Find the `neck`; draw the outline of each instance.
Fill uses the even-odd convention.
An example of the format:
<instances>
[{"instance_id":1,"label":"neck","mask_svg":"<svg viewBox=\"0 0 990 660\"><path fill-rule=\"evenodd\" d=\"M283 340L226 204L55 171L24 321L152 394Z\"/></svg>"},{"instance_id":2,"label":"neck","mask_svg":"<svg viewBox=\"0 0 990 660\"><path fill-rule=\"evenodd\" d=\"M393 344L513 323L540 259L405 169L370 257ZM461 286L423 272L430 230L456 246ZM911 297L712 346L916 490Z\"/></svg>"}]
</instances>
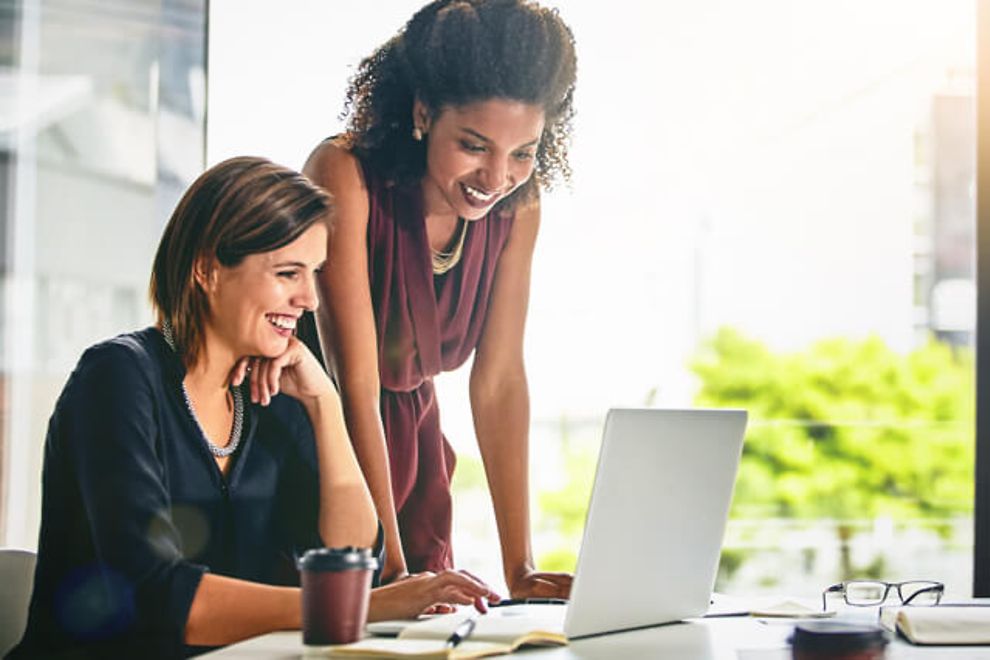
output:
<instances>
[{"instance_id":1,"label":"neck","mask_svg":"<svg viewBox=\"0 0 990 660\"><path fill-rule=\"evenodd\" d=\"M444 204L442 209L438 211L432 210L436 205L430 206L426 188L428 184L424 183L423 208L424 222L428 243L433 251L442 251L450 243L454 236L458 226L459 219L457 215L449 205Z\"/></svg>"},{"instance_id":2,"label":"neck","mask_svg":"<svg viewBox=\"0 0 990 660\"><path fill-rule=\"evenodd\" d=\"M184 380L188 389L194 389L202 395L221 394L225 396L229 386L231 373L238 359L236 355L229 349L225 347L207 332L204 338L204 344L196 362L188 367Z\"/></svg>"},{"instance_id":3,"label":"neck","mask_svg":"<svg viewBox=\"0 0 990 660\"><path fill-rule=\"evenodd\" d=\"M423 216L428 225L445 226L455 226L458 219L457 214L448 202L439 192L436 186L428 176L424 176L421 182L421 195Z\"/></svg>"}]
</instances>

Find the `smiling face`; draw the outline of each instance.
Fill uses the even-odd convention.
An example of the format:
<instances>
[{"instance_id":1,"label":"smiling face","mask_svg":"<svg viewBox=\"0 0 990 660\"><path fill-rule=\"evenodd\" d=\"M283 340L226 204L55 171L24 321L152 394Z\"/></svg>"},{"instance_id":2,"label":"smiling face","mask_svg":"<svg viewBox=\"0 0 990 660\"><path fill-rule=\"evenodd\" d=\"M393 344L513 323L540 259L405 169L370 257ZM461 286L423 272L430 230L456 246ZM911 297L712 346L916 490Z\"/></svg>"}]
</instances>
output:
<instances>
[{"instance_id":1,"label":"smiling face","mask_svg":"<svg viewBox=\"0 0 990 660\"><path fill-rule=\"evenodd\" d=\"M298 319L304 311L314 311L318 304L315 278L326 257L328 230L322 222L317 222L291 243L273 251L248 255L236 267L217 266L207 275L197 277L207 294L211 310L204 329L209 348L221 348L232 353L235 359L248 355L270 357L281 355L287 348Z\"/></svg>"},{"instance_id":2,"label":"smiling face","mask_svg":"<svg viewBox=\"0 0 990 660\"><path fill-rule=\"evenodd\" d=\"M443 108L432 118L423 104L417 101L414 107L414 124L425 133L427 141L427 171L422 181L426 215L453 215L469 220L483 218L498 201L505 198L530 178L534 171L536 153L545 122L544 110L539 106L503 99L491 99L460 106Z\"/></svg>"}]
</instances>

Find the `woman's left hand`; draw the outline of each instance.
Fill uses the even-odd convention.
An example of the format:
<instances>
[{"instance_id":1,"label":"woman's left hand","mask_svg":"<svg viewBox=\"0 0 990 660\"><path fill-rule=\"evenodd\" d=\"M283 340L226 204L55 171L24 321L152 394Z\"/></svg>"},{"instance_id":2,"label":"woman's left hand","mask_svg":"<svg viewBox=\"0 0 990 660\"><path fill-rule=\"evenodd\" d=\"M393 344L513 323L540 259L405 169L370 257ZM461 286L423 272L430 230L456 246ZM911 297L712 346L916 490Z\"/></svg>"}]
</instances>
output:
<instances>
[{"instance_id":1,"label":"woman's left hand","mask_svg":"<svg viewBox=\"0 0 990 660\"><path fill-rule=\"evenodd\" d=\"M291 337L286 351L276 358L246 357L239 360L231 374L231 385L238 386L247 378L250 382L251 401L267 406L273 397L281 391L290 396L304 403L316 400L323 396L334 393L333 385L323 368L305 345L295 337Z\"/></svg>"},{"instance_id":2,"label":"woman's left hand","mask_svg":"<svg viewBox=\"0 0 990 660\"><path fill-rule=\"evenodd\" d=\"M569 599L571 587L573 578L571 574L559 572L538 572L530 570L517 576L509 586L510 596L515 599L536 598L556 598Z\"/></svg>"}]
</instances>

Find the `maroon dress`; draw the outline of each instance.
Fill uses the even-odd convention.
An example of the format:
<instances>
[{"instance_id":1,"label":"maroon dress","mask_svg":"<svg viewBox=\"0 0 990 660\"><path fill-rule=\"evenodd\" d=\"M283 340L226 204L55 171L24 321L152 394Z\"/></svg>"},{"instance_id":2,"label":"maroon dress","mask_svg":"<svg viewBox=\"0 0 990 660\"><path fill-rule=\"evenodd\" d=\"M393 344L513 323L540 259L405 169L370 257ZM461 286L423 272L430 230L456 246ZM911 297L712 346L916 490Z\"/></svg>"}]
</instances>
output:
<instances>
[{"instance_id":1,"label":"maroon dress","mask_svg":"<svg viewBox=\"0 0 990 660\"><path fill-rule=\"evenodd\" d=\"M377 333L381 396L381 413L385 431L398 524L409 572L441 570L452 566L451 534L452 516L450 485L456 458L440 427L439 411L432 377L461 366L475 349L483 331L499 256L507 240L514 217L511 212L493 211L484 218L469 223L460 262L444 275L434 275L422 204L421 187L392 187L364 166L364 173L369 195L368 250L369 279Z\"/></svg>"}]
</instances>

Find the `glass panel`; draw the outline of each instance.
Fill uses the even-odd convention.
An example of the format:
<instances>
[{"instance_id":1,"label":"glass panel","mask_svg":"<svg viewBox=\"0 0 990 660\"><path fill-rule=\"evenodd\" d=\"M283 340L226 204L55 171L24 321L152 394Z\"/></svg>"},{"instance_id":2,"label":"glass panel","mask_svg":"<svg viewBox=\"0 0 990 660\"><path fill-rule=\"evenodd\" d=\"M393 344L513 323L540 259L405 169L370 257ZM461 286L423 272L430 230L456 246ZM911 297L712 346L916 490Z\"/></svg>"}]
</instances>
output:
<instances>
[{"instance_id":1,"label":"glass panel","mask_svg":"<svg viewBox=\"0 0 990 660\"><path fill-rule=\"evenodd\" d=\"M2 424L4 517L0 545L35 546L39 511L40 462L47 422L59 391L85 346L150 322L146 291L153 253L162 228L181 191L202 168L205 84L204 61L205 8L203 0L114 0L98 3L75 0L26 0L0 4L0 88L4 89L0 113L0 187L0 238L3 242L0 378L5 413Z\"/></svg>"}]
</instances>

